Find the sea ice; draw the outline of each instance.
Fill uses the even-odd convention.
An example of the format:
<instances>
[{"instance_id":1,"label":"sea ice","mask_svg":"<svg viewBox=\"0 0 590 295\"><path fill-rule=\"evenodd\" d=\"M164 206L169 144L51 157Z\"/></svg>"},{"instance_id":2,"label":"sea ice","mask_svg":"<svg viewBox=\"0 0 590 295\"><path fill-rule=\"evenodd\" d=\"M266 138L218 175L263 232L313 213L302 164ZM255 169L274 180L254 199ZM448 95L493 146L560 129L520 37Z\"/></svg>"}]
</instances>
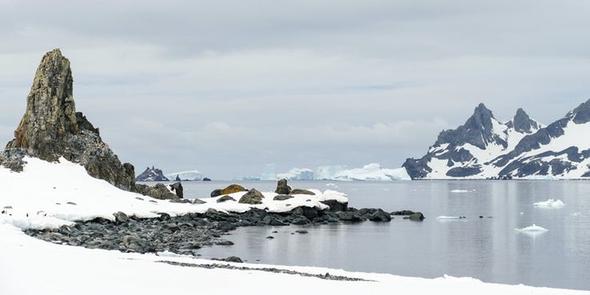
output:
<instances>
[{"instance_id":1,"label":"sea ice","mask_svg":"<svg viewBox=\"0 0 590 295\"><path fill-rule=\"evenodd\" d=\"M534 223L533 225L522 228L516 228L515 230L523 233L536 234L538 234L543 233L548 231L549 230L543 227L535 225Z\"/></svg>"},{"instance_id":2,"label":"sea ice","mask_svg":"<svg viewBox=\"0 0 590 295\"><path fill-rule=\"evenodd\" d=\"M454 193L466 193L475 192L474 188L473 190L461 189L454 189L449 192Z\"/></svg>"}]
</instances>

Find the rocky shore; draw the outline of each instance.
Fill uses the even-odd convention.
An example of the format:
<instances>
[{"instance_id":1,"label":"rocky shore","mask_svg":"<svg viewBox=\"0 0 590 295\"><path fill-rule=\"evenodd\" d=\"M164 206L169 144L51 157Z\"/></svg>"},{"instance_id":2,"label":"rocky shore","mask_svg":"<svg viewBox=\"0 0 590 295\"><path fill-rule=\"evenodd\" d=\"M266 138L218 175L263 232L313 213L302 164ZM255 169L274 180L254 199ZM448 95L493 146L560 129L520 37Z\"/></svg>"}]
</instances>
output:
<instances>
[{"instance_id":1,"label":"rocky shore","mask_svg":"<svg viewBox=\"0 0 590 295\"><path fill-rule=\"evenodd\" d=\"M235 213L223 212L211 209L202 214L193 213L172 217L165 213L161 213L159 218L139 218L119 212L114 214L114 221L102 218L77 222L73 225L62 226L56 229L26 230L27 234L43 240L55 243L119 251L144 253L169 251L178 254L199 256L197 250L205 246L220 245L230 246L234 244L222 237L238 227L245 226L282 226L295 225L304 226L337 223L354 223L366 221L377 222L388 222L397 216L415 221L421 221L425 218L421 213L407 210L392 212L370 208L357 209L350 207L343 211L333 210L340 207L333 206L329 209L321 209L313 207L298 207L288 212L277 213L255 208L242 213ZM301 234L306 230L300 229Z\"/></svg>"}]
</instances>

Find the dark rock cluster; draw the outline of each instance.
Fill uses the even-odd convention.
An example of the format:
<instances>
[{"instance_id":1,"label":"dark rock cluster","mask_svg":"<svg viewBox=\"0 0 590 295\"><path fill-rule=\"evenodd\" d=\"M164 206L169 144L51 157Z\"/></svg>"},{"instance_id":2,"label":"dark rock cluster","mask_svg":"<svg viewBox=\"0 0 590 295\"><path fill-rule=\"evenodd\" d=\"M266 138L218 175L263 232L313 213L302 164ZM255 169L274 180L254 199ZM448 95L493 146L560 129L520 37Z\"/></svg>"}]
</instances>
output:
<instances>
[{"instance_id":1,"label":"dark rock cluster","mask_svg":"<svg viewBox=\"0 0 590 295\"><path fill-rule=\"evenodd\" d=\"M32 229L24 231L30 235L51 242L70 245L121 251L143 253L168 251L180 254L197 255L195 251L204 246L217 245L232 246L233 242L220 238L224 235L240 226L268 226L311 225L335 223L354 223L369 220L375 222L390 222L394 215L404 215L411 220L420 221L424 218L421 213L406 210L388 213L380 209L372 209L368 208L360 209L349 208L345 211L332 211L309 207L298 207L288 212L282 213L274 213L259 209L252 209L243 213L227 213L210 209L203 214L193 213L173 217L162 212L159 218L139 218L119 212L114 214L115 221L99 218L53 229L36 230ZM299 229L298 233L305 234L305 230Z\"/></svg>"},{"instance_id":2,"label":"dark rock cluster","mask_svg":"<svg viewBox=\"0 0 590 295\"><path fill-rule=\"evenodd\" d=\"M165 175L164 177L163 171L152 166L153 167L148 167L139 175L135 178L135 181L147 182L154 181L169 181L169 180ZM176 181L180 181L178 175Z\"/></svg>"}]
</instances>

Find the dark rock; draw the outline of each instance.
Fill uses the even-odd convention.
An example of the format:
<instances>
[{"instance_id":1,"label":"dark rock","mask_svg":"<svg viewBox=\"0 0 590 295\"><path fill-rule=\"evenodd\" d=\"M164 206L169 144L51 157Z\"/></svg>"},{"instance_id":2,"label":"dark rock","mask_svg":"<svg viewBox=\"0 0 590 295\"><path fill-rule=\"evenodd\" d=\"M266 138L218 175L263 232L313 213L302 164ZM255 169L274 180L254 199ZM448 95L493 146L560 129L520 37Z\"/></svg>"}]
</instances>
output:
<instances>
[{"instance_id":1,"label":"dark rock","mask_svg":"<svg viewBox=\"0 0 590 295\"><path fill-rule=\"evenodd\" d=\"M216 245L229 246L234 245L234 243L228 240L221 240L223 241L219 241L215 243Z\"/></svg>"},{"instance_id":2,"label":"dark rock","mask_svg":"<svg viewBox=\"0 0 590 295\"><path fill-rule=\"evenodd\" d=\"M171 200L172 199L178 199L178 196L170 191L164 184L159 183L153 186L150 186L142 184L136 184L136 191L141 194L157 199L163 199L161 200L167 199Z\"/></svg>"},{"instance_id":3,"label":"dark rock","mask_svg":"<svg viewBox=\"0 0 590 295\"><path fill-rule=\"evenodd\" d=\"M308 190L302 189L293 189L292 191L291 189L290 195L302 194L309 195L315 195L315 193Z\"/></svg>"},{"instance_id":4,"label":"dark rock","mask_svg":"<svg viewBox=\"0 0 590 295\"><path fill-rule=\"evenodd\" d=\"M342 221L355 223L357 222L361 222L365 220L358 212L350 211L339 211L341 212L336 212L338 218Z\"/></svg>"},{"instance_id":5,"label":"dark rock","mask_svg":"<svg viewBox=\"0 0 590 295\"><path fill-rule=\"evenodd\" d=\"M228 195L224 195L226 196L223 196L217 199L218 204L219 203L227 201L236 201L235 199Z\"/></svg>"},{"instance_id":6,"label":"dark rock","mask_svg":"<svg viewBox=\"0 0 590 295\"><path fill-rule=\"evenodd\" d=\"M219 259L220 258L215 259L215 258L211 260L223 261L228 262L239 263L243 263L243 260L240 258L236 256L230 256L230 257Z\"/></svg>"},{"instance_id":7,"label":"dark rock","mask_svg":"<svg viewBox=\"0 0 590 295\"><path fill-rule=\"evenodd\" d=\"M193 199L192 202L194 204L205 204L206 202L197 198L195 199Z\"/></svg>"},{"instance_id":8,"label":"dark rock","mask_svg":"<svg viewBox=\"0 0 590 295\"><path fill-rule=\"evenodd\" d=\"M291 188L287 183L287 179L279 179L277 183L277 187L274 193L286 195L290 194L291 190Z\"/></svg>"},{"instance_id":9,"label":"dark rock","mask_svg":"<svg viewBox=\"0 0 590 295\"><path fill-rule=\"evenodd\" d=\"M222 195L227 195L238 192L247 191L245 188L240 185L236 184L232 184L223 189L217 189L213 191L212 190L211 197L214 197Z\"/></svg>"},{"instance_id":10,"label":"dark rock","mask_svg":"<svg viewBox=\"0 0 590 295\"><path fill-rule=\"evenodd\" d=\"M370 214L369 214L367 218L371 221L376 222L389 222L391 221L391 217L389 213L386 212L381 209L377 209L376 211Z\"/></svg>"},{"instance_id":11,"label":"dark rock","mask_svg":"<svg viewBox=\"0 0 590 295\"><path fill-rule=\"evenodd\" d=\"M156 168L152 167L148 167L139 175L135 178L135 181L141 181L145 182L154 181L169 181L169 179L163 174L162 170Z\"/></svg>"},{"instance_id":12,"label":"dark rock","mask_svg":"<svg viewBox=\"0 0 590 295\"><path fill-rule=\"evenodd\" d=\"M266 239L274 239L274 237L272 236L267 236Z\"/></svg>"},{"instance_id":13,"label":"dark rock","mask_svg":"<svg viewBox=\"0 0 590 295\"><path fill-rule=\"evenodd\" d=\"M319 216L319 209L314 207L301 206L295 208L290 211L292 215L301 215L311 220Z\"/></svg>"},{"instance_id":14,"label":"dark rock","mask_svg":"<svg viewBox=\"0 0 590 295\"><path fill-rule=\"evenodd\" d=\"M285 195L278 195L274 197L273 200L280 201L287 200L293 198L293 196Z\"/></svg>"},{"instance_id":15,"label":"dark rock","mask_svg":"<svg viewBox=\"0 0 590 295\"><path fill-rule=\"evenodd\" d=\"M211 179L207 177L205 177L201 180L204 181L211 181Z\"/></svg>"},{"instance_id":16,"label":"dark rock","mask_svg":"<svg viewBox=\"0 0 590 295\"><path fill-rule=\"evenodd\" d=\"M415 212L410 210L403 210L399 211L395 211L390 213L391 215L402 216L408 216L413 214L417 212Z\"/></svg>"},{"instance_id":17,"label":"dark rock","mask_svg":"<svg viewBox=\"0 0 590 295\"><path fill-rule=\"evenodd\" d=\"M306 230L297 230L294 232L301 234L306 234L309 232Z\"/></svg>"},{"instance_id":18,"label":"dark rock","mask_svg":"<svg viewBox=\"0 0 590 295\"><path fill-rule=\"evenodd\" d=\"M176 194L178 198L183 198L183 187L181 182L177 182L175 183L169 185L169 186L172 191Z\"/></svg>"},{"instance_id":19,"label":"dark rock","mask_svg":"<svg viewBox=\"0 0 590 295\"><path fill-rule=\"evenodd\" d=\"M335 200L326 200L320 202L328 206L330 211L346 211L348 208L348 203L346 202L342 203Z\"/></svg>"},{"instance_id":20,"label":"dark rock","mask_svg":"<svg viewBox=\"0 0 590 295\"><path fill-rule=\"evenodd\" d=\"M129 217L124 213L120 211L113 214L115 218L115 222L121 224L119 223L124 223L128 221L129 219Z\"/></svg>"},{"instance_id":21,"label":"dark rock","mask_svg":"<svg viewBox=\"0 0 590 295\"><path fill-rule=\"evenodd\" d=\"M262 200L264 197L262 193L255 189L252 189L249 191L240 198L239 203L252 204L262 204Z\"/></svg>"},{"instance_id":22,"label":"dark rock","mask_svg":"<svg viewBox=\"0 0 590 295\"><path fill-rule=\"evenodd\" d=\"M413 221L423 221L425 219L424 215L420 212L416 212L416 213L409 215L409 219Z\"/></svg>"}]
</instances>

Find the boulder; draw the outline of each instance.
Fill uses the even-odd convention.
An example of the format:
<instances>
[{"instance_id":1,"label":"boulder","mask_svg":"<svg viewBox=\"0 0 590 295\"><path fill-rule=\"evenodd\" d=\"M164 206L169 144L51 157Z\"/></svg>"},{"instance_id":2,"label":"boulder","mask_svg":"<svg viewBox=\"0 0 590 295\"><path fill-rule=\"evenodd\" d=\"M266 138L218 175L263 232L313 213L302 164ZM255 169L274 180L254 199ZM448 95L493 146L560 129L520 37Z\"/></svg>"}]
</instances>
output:
<instances>
[{"instance_id":1,"label":"boulder","mask_svg":"<svg viewBox=\"0 0 590 295\"><path fill-rule=\"evenodd\" d=\"M217 189L211 192L210 196L213 197L215 197L223 195L227 195L238 192L247 191L249 191L240 185L236 184L232 184L223 189Z\"/></svg>"},{"instance_id":2,"label":"boulder","mask_svg":"<svg viewBox=\"0 0 590 295\"><path fill-rule=\"evenodd\" d=\"M328 206L329 206L329 211L334 211L332 212L339 211L346 211L348 208L348 202L339 202L335 200L326 200L320 202Z\"/></svg>"},{"instance_id":3,"label":"boulder","mask_svg":"<svg viewBox=\"0 0 590 295\"><path fill-rule=\"evenodd\" d=\"M217 203L219 203L227 201L235 201L235 199L228 195L225 195L217 199Z\"/></svg>"},{"instance_id":4,"label":"boulder","mask_svg":"<svg viewBox=\"0 0 590 295\"><path fill-rule=\"evenodd\" d=\"M115 218L115 222L119 224L124 223L128 221L129 221L129 217L123 212L119 211L113 214L113 215Z\"/></svg>"},{"instance_id":5,"label":"boulder","mask_svg":"<svg viewBox=\"0 0 590 295\"><path fill-rule=\"evenodd\" d=\"M262 193L257 190L253 188L245 194L239 199L239 203L252 204L262 204L262 200L264 197Z\"/></svg>"},{"instance_id":6,"label":"boulder","mask_svg":"<svg viewBox=\"0 0 590 295\"><path fill-rule=\"evenodd\" d=\"M416 212L416 213L409 215L409 219L413 221L423 221L425 219L424 215L420 212Z\"/></svg>"},{"instance_id":7,"label":"boulder","mask_svg":"<svg viewBox=\"0 0 590 295\"><path fill-rule=\"evenodd\" d=\"M315 195L315 193L308 190L302 189L293 189L292 191L291 189L290 195L300 194L311 195Z\"/></svg>"},{"instance_id":8,"label":"boulder","mask_svg":"<svg viewBox=\"0 0 590 295\"><path fill-rule=\"evenodd\" d=\"M293 196L287 195L278 195L274 197L273 200L280 201L287 200L293 198Z\"/></svg>"},{"instance_id":9,"label":"boulder","mask_svg":"<svg viewBox=\"0 0 590 295\"><path fill-rule=\"evenodd\" d=\"M172 191L179 197L177 198L183 198L183 187L180 181L175 183L169 185L169 186Z\"/></svg>"},{"instance_id":10,"label":"boulder","mask_svg":"<svg viewBox=\"0 0 590 295\"><path fill-rule=\"evenodd\" d=\"M361 222L365 220L362 216L358 211L341 211L336 213L338 218L342 221L347 222L355 223L357 222Z\"/></svg>"},{"instance_id":11,"label":"boulder","mask_svg":"<svg viewBox=\"0 0 590 295\"><path fill-rule=\"evenodd\" d=\"M279 179L277 183L277 187L274 193L287 195L291 193L291 188L287 183L287 179Z\"/></svg>"},{"instance_id":12,"label":"boulder","mask_svg":"<svg viewBox=\"0 0 590 295\"><path fill-rule=\"evenodd\" d=\"M369 214L367 218L371 221L376 222L390 222L392 218L391 218L390 214L386 212L381 209L377 209L376 211L370 214Z\"/></svg>"},{"instance_id":13,"label":"boulder","mask_svg":"<svg viewBox=\"0 0 590 295\"><path fill-rule=\"evenodd\" d=\"M165 200L164 199L170 200L175 199L179 199L177 195L171 192L164 184L158 183L157 185L151 186L140 184L136 184L136 191L144 195L149 196L153 198Z\"/></svg>"}]
</instances>

